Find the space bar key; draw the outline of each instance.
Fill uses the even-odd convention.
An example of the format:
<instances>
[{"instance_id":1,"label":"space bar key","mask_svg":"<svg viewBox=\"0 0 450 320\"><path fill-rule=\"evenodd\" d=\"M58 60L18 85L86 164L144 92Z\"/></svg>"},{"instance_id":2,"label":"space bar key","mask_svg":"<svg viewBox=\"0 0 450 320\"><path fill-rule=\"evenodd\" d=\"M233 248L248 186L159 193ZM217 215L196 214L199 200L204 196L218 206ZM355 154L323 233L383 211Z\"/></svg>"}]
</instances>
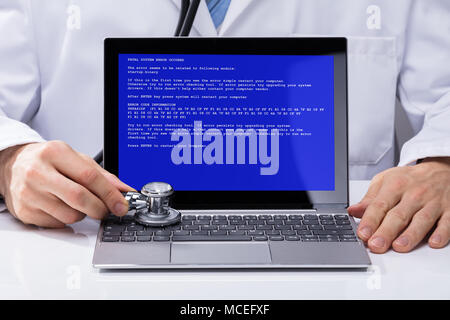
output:
<instances>
[{"instance_id":1,"label":"space bar key","mask_svg":"<svg viewBox=\"0 0 450 320\"><path fill-rule=\"evenodd\" d=\"M251 241L251 236L239 235L217 235L203 236L199 235L183 236L177 236L175 235L172 237L172 241Z\"/></svg>"}]
</instances>

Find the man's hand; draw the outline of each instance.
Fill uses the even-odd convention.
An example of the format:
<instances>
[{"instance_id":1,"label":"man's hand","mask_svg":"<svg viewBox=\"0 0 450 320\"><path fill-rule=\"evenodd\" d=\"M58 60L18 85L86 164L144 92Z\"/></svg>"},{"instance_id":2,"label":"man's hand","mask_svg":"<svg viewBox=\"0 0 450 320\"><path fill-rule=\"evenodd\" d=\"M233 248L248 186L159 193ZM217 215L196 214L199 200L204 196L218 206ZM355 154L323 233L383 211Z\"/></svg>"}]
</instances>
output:
<instances>
[{"instance_id":1,"label":"man's hand","mask_svg":"<svg viewBox=\"0 0 450 320\"><path fill-rule=\"evenodd\" d=\"M127 214L128 204L120 192L134 190L120 181L117 177L107 172L88 156L75 151L64 142L56 141L50 141L43 143L35 143L12 147L2 151L0 155L0 192L4 197L9 211L24 223L47 227L62 227L66 224L74 223L82 219L87 215L96 219L101 219L109 212L121 216Z\"/></svg>"},{"instance_id":2,"label":"man's hand","mask_svg":"<svg viewBox=\"0 0 450 320\"><path fill-rule=\"evenodd\" d=\"M450 236L450 158L428 158L421 163L413 166L392 168L380 173L374 177L367 193L359 203L349 207L347 212L358 218L362 217L358 229L358 236L367 243L371 251L377 253L384 253L392 246L395 251L402 252L408 252L418 245L436 225L436 227L429 238L428 242L431 248L442 248L448 244Z\"/></svg>"}]
</instances>

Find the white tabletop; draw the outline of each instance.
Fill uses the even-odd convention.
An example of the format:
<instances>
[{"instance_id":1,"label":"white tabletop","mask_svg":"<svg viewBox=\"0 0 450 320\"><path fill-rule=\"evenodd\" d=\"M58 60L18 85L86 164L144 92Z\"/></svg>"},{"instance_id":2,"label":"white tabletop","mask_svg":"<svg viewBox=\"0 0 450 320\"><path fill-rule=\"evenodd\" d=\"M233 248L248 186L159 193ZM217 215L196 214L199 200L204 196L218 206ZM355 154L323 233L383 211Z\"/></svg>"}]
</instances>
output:
<instances>
[{"instance_id":1,"label":"white tabletop","mask_svg":"<svg viewBox=\"0 0 450 320\"><path fill-rule=\"evenodd\" d=\"M88 219L61 230L48 230L24 225L18 222L7 213L1 213L0 218L0 299L26 298L53 299L73 298L92 299L114 298L120 299L324 299L450 299L450 246L439 250L431 249L425 243L409 254L402 254L391 251L382 255L370 254L373 266L366 271L189 271L100 271L92 267L92 257L99 222ZM352 181L350 185L350 197L351 203L357 202L368 188L368 181Z\"/></svg>"}]
</instances>

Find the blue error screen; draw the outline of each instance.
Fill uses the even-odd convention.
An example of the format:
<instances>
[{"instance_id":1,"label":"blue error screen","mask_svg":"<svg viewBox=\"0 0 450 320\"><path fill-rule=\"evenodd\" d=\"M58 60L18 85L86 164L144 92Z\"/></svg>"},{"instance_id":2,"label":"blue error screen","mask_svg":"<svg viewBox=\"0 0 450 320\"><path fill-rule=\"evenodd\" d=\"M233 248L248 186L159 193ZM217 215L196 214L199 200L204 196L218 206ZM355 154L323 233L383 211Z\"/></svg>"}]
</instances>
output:
<instances>
[{"instance_id":1,"label":"blue error screen","mask_svg":"<svg viewBox=\"0 0 450 320\"><path fill-rule=\"evenodd\" d=\"M282 55L124 54L119 54L118 97L118 173L121 180L139 190L145 184L152 181L162 181L171 184L175 190L194 191L268 191L335 190L334 101L334 56Z\"/></svg>"}]
</instances>

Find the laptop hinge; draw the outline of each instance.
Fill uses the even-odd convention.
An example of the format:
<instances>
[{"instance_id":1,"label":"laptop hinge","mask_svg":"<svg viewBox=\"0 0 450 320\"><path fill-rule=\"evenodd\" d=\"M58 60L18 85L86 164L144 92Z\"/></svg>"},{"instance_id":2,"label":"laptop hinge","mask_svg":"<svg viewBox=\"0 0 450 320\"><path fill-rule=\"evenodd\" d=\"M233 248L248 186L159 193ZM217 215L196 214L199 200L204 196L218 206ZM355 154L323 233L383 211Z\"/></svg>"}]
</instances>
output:
<instances>
[{"instance_id":1,"label":"laptop hinge","mask_svg":"<svg viewBox=\"0 0 450 320\"><path fill-rule=\"evenodd\" d=\"M348 205L344 203L339 203L335 204L315 204L314 207L317 211L337 211L335 210L341 211L346 209Z\"/></svg>"}]
</instances>

